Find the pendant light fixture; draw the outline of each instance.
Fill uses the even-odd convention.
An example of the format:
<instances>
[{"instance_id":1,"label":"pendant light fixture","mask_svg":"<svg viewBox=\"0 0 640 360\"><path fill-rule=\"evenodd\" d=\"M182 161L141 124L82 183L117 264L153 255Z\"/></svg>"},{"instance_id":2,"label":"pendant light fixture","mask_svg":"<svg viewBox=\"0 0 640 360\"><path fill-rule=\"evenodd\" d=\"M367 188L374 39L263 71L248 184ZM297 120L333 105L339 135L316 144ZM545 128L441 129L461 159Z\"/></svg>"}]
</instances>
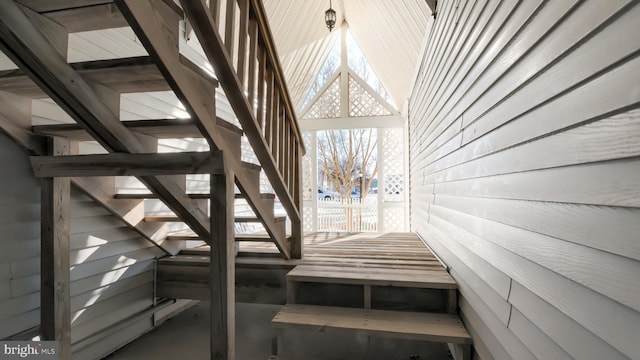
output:
<instances>
[{"instance_id":1,"label":"pendant light fixture","mask_svg":"<svg viewBox=\"0 0 640 360\"><path fill-rule=\"evenodd\" d=\"M334 27L336 23L336 13L334 9L333 11L331 4L331 0L330 1L330 5L329 9L325 11L325 22L330 31L331 32Z\"/></svg>"}]
</instances>

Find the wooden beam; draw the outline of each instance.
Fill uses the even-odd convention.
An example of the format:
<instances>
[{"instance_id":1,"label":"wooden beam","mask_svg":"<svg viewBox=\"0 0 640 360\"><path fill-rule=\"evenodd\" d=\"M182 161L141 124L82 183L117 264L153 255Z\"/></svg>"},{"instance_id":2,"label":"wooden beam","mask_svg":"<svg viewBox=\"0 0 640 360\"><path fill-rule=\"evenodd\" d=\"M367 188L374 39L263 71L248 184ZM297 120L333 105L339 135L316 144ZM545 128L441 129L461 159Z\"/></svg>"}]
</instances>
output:
<instances>
[{"instance_id":1,"label":"wooden beam","mask_svg":"<svg viewBox=\"0 0 640 360\"><path fill-rule=\"evenodd\" d=\"M151 58L147 56L138 56L140 57L123 58L73 63L69 65L87 81L103 85L120 93L159 91L171 90L169 86ZM0 72L0 89L14 94L32 98L48 98L47 92L39 87L23 70L6 70Z\"/></svg>"},{"instance_id":2,"label":"wooden beam","mask_svg":"<svg viewBox=\"0 0 640 360\"><path fill-rule=\"evenodd\" d=\"M123 121L122 124L136 133L144 134L150 136L160 139L173 139L190 137L193 138L202 138L203 136L192 119L160 119L156 120L145 120ZM79 124L55 124L53 125L40 125L32 127L32 132L38 134L65 137L80 141L89 141L93 139ZM218 125L242 135L242 130L218 117L216 123Z\"/></svg>"},{"instance_id":3,"label":"wooden beam","mask_svg":"<svg viewBox=\"0 0 640 360\"><path fill-rule=\"evenodd\" d=\"M193 152L133 154L119 153L88 155L60 156L31 156L31 163L36 177L81 177L104 176L146 176L216 173L222 173L222 154L219 150L211 152Z\"/></svg>"},{"instance_id":4,"label":"wooden beam","mask_svg":"<svg viewBox=\"0 0 640 360\"><path fill-rule=\"evenodd\" d=\"M57 0L53 1L49 0L15 0L19 3L26 7L38 12L44 12L68 9L85 7L99 4L103 4L112 2L114 0Z\"/></svg>"},{"instance_id":5,"label":"wooden beam","mask_svg":"<svg viewBox=\"0 0 640 360\"><path fill-rule=\"evenodd\" d=\"M120 12L112 2L110 3L99 4L79 7L60 9L45 12L41 13L46 17L60 24L66 28L69 33L99 30L129 26Z\"/></svg>"},{"instance_id":6,"label":"wooden beam","mask_svg":"<svg viewBox=\"0 0 640 360\"><path fill-rule=\"evenodd\" d=\"M330 129L350 129L373 128L395 128L404 126L406 119L401 115L384 115L386 116L363 117L332 118L316 119L309 119L300 121L301 128L305 131L323 130Z\"/></svg>"},{"instance_id":7,"label":"wooden beam","mask_svg":"<svg viewBox=\"0 0 640 360\"><path fill-rule=\"evenodd\" d=\"M211 174L211 197L210 206L212 235L210 245L211 252L210 275L211 333L210 343L212 360L235 360L235 262L234 215L234 174L229 170L224 174Z\"/></svg>"},{"instance_id":8,"label":"wooden beam","mask_svg":"<svg viewBox=\"0 0 640 360\"><path fill-rule=\"evenodd\" d=\"M145 152L146 144L122 124L116 114L102 100L95 88L88 83L68 64L63 56L57 54L57 50L44 35L60 29L47 29L43 31L41 23L35 23L30 20L39 16L21 7L12 1L0 1L0 47L8 57L23 70L75 120L80 124L104 147L111 152L136 153ZM198 234L204 237L209 238L209 221L205 210L201 209L199 204L185 196L183 187L171 178L143 177L139 179L155 193Z\"/></svg>"},{"instance_id":9,"label":"wooden beam","mask_svg":"<svg viewBox=\"0 0 640 360\"><path fill-rule=\"evenodd\" d=\"M41 340L48 341L59 341L58 355L61 360L71 360L71 322L70 299L70 178L46 178L41 181L41 279L40 332ZM52 144L52 155L63 155L69 153L69 142L55 137Z\"/></svg>"}]
</instances>

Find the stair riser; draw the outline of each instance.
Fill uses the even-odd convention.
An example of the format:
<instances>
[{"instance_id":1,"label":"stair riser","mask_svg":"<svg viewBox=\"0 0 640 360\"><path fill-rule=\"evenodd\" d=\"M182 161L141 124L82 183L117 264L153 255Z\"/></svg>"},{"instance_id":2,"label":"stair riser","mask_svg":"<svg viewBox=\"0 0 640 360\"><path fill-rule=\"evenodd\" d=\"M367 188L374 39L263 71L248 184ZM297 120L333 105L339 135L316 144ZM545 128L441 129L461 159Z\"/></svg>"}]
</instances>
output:
<instances>
[{"instance_id":1,"label":"stair riser","mask_svg":"<svg viewBox=\"0 0 640 360\"><path fill-rule=\"evenodd\" d=\"M160 261L157 270L157 293L159 297L186 298L196 300L209 300L211 290L209 286L210 272L208 266L170 265L164 264ZM288 269L253 269L236 266L236 301L245 302L254 302L264 304L284 304L286 299L285 280Z\"/></svg>"},{"instance_id":2,"label":"stair riser","mask_svg":"<svg viewBox=\"0 0 640 360\"><path fill-rule=\"evenodd\" d=\"M394 310L439 313L448 313L448 306L449 290L441 289L433 289L387 286L374 286L358 284L335 284L331 283L289 282L287 303L360 308L367 308L383 310ZM370 290L365 290L366 286L370 286Z\"/></svg>"}]
</instances>

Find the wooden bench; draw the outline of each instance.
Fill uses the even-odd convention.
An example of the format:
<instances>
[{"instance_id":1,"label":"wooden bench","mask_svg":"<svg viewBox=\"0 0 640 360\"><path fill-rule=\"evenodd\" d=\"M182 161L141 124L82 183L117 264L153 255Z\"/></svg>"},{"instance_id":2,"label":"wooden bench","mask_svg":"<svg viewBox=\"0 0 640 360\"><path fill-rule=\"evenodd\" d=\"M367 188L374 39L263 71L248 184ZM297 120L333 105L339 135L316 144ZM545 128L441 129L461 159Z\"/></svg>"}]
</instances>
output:
<instances>
[{"instance_id":1,"label":"wooden bench","mask_svg":"<svg viewBox=\"0 0 640 360\"><path fill-rule=\"evenodd\" d=\"M458 316L450 314L421 313L335 307L293 304L289 304L284 306L280 312L276 314L272 322L277 329L301 329L319 332L326 332L343 330L354 331L371 336L435 342L454 344L465 355L460 358L470 359L470 350L471 338Z\"/></svg>"}]
</instances>

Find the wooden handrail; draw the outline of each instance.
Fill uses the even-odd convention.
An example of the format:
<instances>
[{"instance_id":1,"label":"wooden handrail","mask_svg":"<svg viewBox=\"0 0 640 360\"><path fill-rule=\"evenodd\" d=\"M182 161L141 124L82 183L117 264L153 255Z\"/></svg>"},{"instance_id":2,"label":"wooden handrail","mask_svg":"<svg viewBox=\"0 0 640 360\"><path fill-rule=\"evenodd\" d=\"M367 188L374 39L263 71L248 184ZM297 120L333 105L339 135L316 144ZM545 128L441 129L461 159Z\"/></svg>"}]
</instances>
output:
<instances>
[{"instance_id":1,"label":"wooden handrail","mask_svg":"<svg viewBox=\"0 0 640 360\"><path fill-rule=\"evenodd\" d=\"M270 26L261 0L251 0L252 5L261 33L270 35L261 38L264 42L265 48L267 51L268 56L274 68L275 76L279 84L286 84L284 73L282 68L274 41L271 35L272 34ZM286 87L283 87L282 94L287 113L292 114L293 117L291 126L297 139L301 146L301 156L306 155L306 148L302 139L299 124L295 116L295 107L294 107L289 93Z\"/></svg>"}]
</instances>

